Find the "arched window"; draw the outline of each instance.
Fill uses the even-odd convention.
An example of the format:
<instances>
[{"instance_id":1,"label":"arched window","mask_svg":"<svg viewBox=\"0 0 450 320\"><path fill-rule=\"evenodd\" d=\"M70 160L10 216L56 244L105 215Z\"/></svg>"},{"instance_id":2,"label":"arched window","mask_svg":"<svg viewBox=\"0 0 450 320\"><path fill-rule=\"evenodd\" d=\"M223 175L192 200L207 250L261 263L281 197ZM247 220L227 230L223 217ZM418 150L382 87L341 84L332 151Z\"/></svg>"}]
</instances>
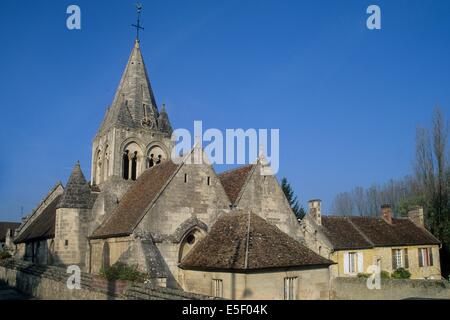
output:
<instances>
[{"instance_id":1,"label":"arched window","mask_svg":"<svg viewBox=\"0 0 450 320\"><path fill-rule=\"evenodd\" d=\"M142 164L141 160L143 156L142 149L136 142L132 142L126 145L125 153L123 159L123 178L126 180L136 180L139 176L142 170L141 168Z\"/></svg>"},{"instance_id":2,"label":"arched window","mask_svg":"<svg viewBox=\"0 0 450 320\"><path fill-rule=\"evenodd\" d=\"M126 150L123 155L123 179L128 180L129 178L129 150Z\"/></svg>"},{"instance_id":3,"label":"arched window","mask_svg":"<svg viewBox=\"0 0 450 320\"><path fill-rule=\"evenodd\" d=\"M148 160L148 167L150 168L154 166L155 164L154 154L151 154Z\"/></svg>"},{"instance_id":4,"label":"arched window","mask_svg":"<svg viewBox=\"0 0 450 320\"><path fill-rule=\"evenodd\" d=\"M205 234L205 232L197 228L194 228L194 229L187 233L181 242L180 246L179 257L179 262L183 261L182 260L199 241L204 238Z\"/></svg>"},{"instance_id":5,"label":"arched window","mask_svg":"<svg viewBox=\"0 0 450 320\"><path fill-rule=\"evenodd\" d=\"M136 151L133 156L131 160L132 165L131 166L131 178L134 182L136 180L137 176L137 161L138 163L137 151Z\"/></svg>"},{"instance_id":6,"label":"arched window","mask_svg":"<svg viewBox=\"0 0 450 320\"><path fill-rule=\"evenodd\" d=\"M166 152L160 146L154 145L155 146L151 147L147 153L148 165L149 168L153 167L154 165L158 165L162 163L163 161L167 159Z\"/></svg>"},{"instance_id":7,"label":"arched window","mask_svg":"<svg viewBox=\"0 0 450 320\"><path fill-rule=\"evenodd\" d=\"M110 267L110 250L109 243L107 242L105 242L103 246L102 259L102 268L105 269Z\"/></svg>"}]
</instances>

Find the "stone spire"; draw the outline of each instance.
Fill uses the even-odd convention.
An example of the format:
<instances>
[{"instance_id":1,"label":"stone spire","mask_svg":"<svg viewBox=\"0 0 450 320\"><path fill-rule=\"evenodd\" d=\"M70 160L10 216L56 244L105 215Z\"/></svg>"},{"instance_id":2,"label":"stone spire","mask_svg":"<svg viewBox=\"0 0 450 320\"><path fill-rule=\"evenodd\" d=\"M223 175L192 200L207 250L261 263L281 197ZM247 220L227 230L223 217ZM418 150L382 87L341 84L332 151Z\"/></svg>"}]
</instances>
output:
<instances>
[{"instance_id":1,"label":"stone spire","mask_svg":"<svg viewBox=\"0 0 450 320\"><path fill-rule=\"evenodd\" d=\"M118 88L111 106L108 110L99 132L103 133L111 127L117 126L129 128L145 128L153 130L158 130L158 125L157 121L159 116L156 103L149 79L146 67L141 53L139 41L136 40Z\"/></svg>"},{"instance_id":2,"label":"stone spire","mask_svg":"<svg viewBox=\"0 0 450 320\"><path fill-rule=\"evenodd\" d=\"M89 186L82 172L79 162L78 161L73 169L61 199L58 205L58 208L70 208L89 209L91 206L91 191Z\"/></svg>"},{"instance_id":3,"label":"stone spire","mask_svg":"<svg viewBox=\"0 0 450 320\"><path fill-rule=\"evenodd\" d=\"M162 107L158 120L158 124L160 131L161 131L170 135L172 134L173 130L167 113L166 110L165 104L163 104Z\"/></svg>"}]
</instances>

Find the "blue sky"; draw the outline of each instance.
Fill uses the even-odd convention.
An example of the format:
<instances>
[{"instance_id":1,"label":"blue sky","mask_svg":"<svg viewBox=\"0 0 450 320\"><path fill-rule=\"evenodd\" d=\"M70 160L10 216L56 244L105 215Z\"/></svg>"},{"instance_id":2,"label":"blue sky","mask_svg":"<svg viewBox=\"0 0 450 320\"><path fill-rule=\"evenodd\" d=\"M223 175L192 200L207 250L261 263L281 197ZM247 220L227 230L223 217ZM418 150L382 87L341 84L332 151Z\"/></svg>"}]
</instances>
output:
<instances>
[{"instance_id":1,"label":"blue sky","mask_svg":"<svg viewBox=\"0 0 450 320\"><path fill-rule=\"evenodd\" d=\"M418 124L429 124L433 108L438 104L450 115L450 2L446 0L332 1L287 1L229 0L155 1L143 0L144 10L142 19L145 29L142 35L141 45L158 103L166 103L174 128L193 128L193 120L202 120L206 128L279 128L281 142L280 177L287 176L304 204L311 198L323 198L325 209L329 207L336 193L350 189L356 185L367 186L407 175L412 171L415 129ZM133 44L134 32L130 26L135 20L134 1L79 0L65 1L60 0L22 1L2 0L0 4L0 97L1 119L0 136L2 155L0 159L0 220L19 220L22 205L28 214L58 180L66 181L75 162L79 159L86 176L90 175L91 142L116 89ZM80 5L82 12L82 31L69 31L66 27L66 7L71 4ZM377 3L382 9L382 31L369 31L366 27L366 7Z\"/></svg>"}]
</instances>

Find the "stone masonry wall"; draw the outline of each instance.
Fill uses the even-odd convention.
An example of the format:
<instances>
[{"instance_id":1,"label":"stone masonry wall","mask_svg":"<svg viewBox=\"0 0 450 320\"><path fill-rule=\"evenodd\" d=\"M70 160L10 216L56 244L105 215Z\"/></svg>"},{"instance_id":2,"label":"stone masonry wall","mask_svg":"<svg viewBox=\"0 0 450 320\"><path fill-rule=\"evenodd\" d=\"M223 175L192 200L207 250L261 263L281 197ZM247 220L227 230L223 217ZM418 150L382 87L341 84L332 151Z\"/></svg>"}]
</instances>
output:
<instances>
[{"instance_id":1,"label":"stone masonry wall","mask_svg":"<svg viewBox=\"0 0 450 320\"><path fill-rule=\"evenodd\" d=\"M338 300L395 300L417 298L450 299L450 283L446 281L436 280L381 280L381 290L371 290L367 288L366 279L354 278L336 278L332 280L332 298Z\"/></svg>"},{"instance_id":2,"label":"stone masonry wall","mask_svg":"<svg viewBox=\"0 0 450 320\"><path fill-rule=\"evenodd\" d=\"M124 287L122 283L106 282L89 274L81 273L81 289L76 289L72 290L68 289L66 283L69 276L64 268L48 266L37 266L30 263L18 260L9 259L7 260L0 260L0 280L22 292L39 299L50 300L122 300L126 299L137 300L208 300L212 297L189 293L183 291L165 288L154 287L143 284L135 283L126 283ZM122 293L116 292L119 287L124 288Z\"/></svg>"}]
</instances>

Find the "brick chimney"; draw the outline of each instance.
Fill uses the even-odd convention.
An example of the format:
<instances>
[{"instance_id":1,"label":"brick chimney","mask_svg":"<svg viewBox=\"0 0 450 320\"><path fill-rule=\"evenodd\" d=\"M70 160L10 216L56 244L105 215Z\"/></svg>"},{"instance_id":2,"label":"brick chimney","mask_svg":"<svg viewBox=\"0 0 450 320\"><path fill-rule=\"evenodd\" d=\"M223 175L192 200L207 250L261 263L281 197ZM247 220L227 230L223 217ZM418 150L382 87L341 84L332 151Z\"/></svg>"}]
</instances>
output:
<instances>
[{"instance_id":1,"label":"brick chimney","mask_svg":"<svg viewBox=\"0 0 450 320\"><path fill-rule=\"evenodd\" d=\"M317 224L321 225L321 200L317 199L313 200L311 200L308 202L309 210L309 215L311 215L311 216Z\"/></svg>"},{"instance_id":2,"label":"brick chimney","mask_svg":"<svg viewBox=\"0 0 450 320\"><path fill-rule=\"evenodd\" d=\"M390 204L386 204L381 206L381 215L382 217L387 223L392 224L392 208Z\"/></svg>"},{"instance_id":3,"label":"brick chimney","mask_svg":"<svg viewBox=\"0 0 450 320\"><path fill-rule=\"evenodd\" d=\"M424 220L424 210L422 206L414 206L409 209L408 214L409 219L413 222L418 226L421 227L425 227Z\"/></svg>"}]
</instances>

